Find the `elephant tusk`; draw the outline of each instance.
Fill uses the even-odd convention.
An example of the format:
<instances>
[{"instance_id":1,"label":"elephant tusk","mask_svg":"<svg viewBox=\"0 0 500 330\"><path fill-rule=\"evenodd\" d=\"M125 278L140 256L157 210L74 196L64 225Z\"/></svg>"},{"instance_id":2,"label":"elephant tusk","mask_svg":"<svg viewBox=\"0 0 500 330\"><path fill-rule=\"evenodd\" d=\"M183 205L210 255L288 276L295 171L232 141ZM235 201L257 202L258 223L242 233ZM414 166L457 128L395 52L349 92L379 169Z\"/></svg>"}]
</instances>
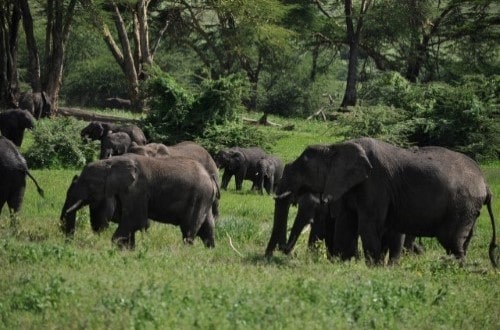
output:
<instances>
[{"instance_id":1,"label":"elephant tusk","mask_svg":"<svg viewBox=\"0 0 500 330\"><path fill-rule=\"evenodd\" d=\"M292 191L287 191L283 193L274 197L274 199L279 200L279 199L283 199L287 197L292 194Z\"/></svg>"},{"instance_id":2,"label":"elephant tusk","mask_svg":"<svg viewBox=\"0 0 500 330\"><path fill-rule=\"evenodd\" d=\"M78 200L75 204L68 209L66 210L65 215L67 215L67 214L75 211L78 210L83 203L83 200Z\"/></svg>"}]
</instances>

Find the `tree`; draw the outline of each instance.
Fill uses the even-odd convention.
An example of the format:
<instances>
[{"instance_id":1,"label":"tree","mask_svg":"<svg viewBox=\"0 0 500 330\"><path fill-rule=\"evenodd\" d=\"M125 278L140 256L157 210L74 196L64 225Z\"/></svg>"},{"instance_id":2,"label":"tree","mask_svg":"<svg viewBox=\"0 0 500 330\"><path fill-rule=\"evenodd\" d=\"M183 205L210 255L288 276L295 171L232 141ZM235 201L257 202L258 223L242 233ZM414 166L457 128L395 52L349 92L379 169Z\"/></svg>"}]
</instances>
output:
<instances>
[{"instance_id":1,"label":"tree","mask_svg":"<svg viewBox=\"0 0 500 330\"><path fill-rule=\"evenodd\" d=\"M17 54L18 46L18 34L21 17L21 12L18 1L2 1L0 4L0 58L1 62L0 67L0 106L7 107L11 107L15 105L15 96L19 91L19 78L17 72L17 64L18 58Z\"/></svg>"},{"instance_id":2,"label":"tree","mask_svg":"<svg viewBox=\"0 0 500 330\"><path fill-rule=\"evenodd\" d=\"M105 41L113 56L121 68L127 80L128 90L128 94L135 109L141 109L140 90L140 81L147 79L147 68L153 63L155 51L159 42L170 22L167 20L164 27L158 31L153 49L150 44L150 35L148 21L150 19L151 12L156 10L156 6L162 7L162 1L141 0L137 1L117 1L100 3L92 0L81 0L82 4L89 10L94 26L100 30ZM107 17L109 14L116 30L117 41L108 26Z\"/></svg>"}]
</instances>

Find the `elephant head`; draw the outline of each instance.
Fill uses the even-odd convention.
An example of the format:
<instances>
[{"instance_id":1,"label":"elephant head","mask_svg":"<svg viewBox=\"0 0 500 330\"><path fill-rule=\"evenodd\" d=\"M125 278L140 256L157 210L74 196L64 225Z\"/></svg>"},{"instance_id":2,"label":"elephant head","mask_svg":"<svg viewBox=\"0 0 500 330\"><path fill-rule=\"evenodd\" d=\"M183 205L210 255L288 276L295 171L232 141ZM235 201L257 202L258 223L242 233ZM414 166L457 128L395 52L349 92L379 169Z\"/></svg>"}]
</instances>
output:
<instances>
[{"instance_id":1,"label":"elephant head","mask_svg":"<svg viewBox=\"0 0 500 330\"><path fill-rule=\"evenodd\" d=\"M132 142L130 137L127 133L121 132L114 133L111 131L109 131L106 136L101 139L101 146L100 159L104 159L109 158L114 155L121 155L127 152L130 147Z\"/></svg>"},{"instance_id":2,"label":"elephant head","mask_svg":"<svg viewBox=\"0 0 500 330\"><path fill-rule=\"evenodd\" d=\"M220 150L213 158L216 164L217 168L224 168L228 165L229 161L229 150Z\"/></svg>"},{"instance_id":3,"label":"elephant head","mask_svg":"<svg viewBox=\"0 0 500 330\"><path fill-rule=\"evenodd\" d=\"M137 167L134 160L126 157L117 157L109 159L96 161L89 164L83 169L80 176L74 179L67 194L67 202L64 206L61 218L66 221L65 228L66 232L71 232L74 228L74 221L72 224L66 217L80 208L93 202L98 202L104 199L114 197L128 190L131 185L136 181L138 174Z\"/></svg>"},{"instance_id":4,"label":"elephant head","mask_svg":"<svg viewBox=\"0 0 500 330\"><path fill-rule=\"evenodd\" d=\"M80 134L82 138L88 138L92 140L100 140L107 133L106 130L105 126L100 122L93 121L88 124L85 128L83 128Z\"/></svg>"},{"instance_id":5,"label":"elephant head","mask_svg":"<svg viewBox=\"0 0 500 330\"><path fill-rule=\"evenodd\" d=\"M276 191L274 221L272 234L266 250L266 255L271 256L277 244L281 249L285 246L288 210L292 202L305 193L321 194L326 201L334 202L341 198L345 193L368 177L372 167L363 148L355 143L350 142L331 145L315 145L307 147L295 161L286 165L283 174Z\"/></svg>"}]
</instances>

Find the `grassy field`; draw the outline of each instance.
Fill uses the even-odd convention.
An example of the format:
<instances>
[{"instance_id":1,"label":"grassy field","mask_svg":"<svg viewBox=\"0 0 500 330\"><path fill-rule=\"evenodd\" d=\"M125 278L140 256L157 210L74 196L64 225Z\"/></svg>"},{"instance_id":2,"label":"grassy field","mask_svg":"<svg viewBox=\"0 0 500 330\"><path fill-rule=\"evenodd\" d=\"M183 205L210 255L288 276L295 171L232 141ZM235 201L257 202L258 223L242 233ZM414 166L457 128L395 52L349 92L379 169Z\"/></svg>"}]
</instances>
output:
<instances>
[{"instance_id":1,"label":"grassy field","mask_svg":"<svg viewBox=\"0 0 500 330\"><path fill-rule=\"evenodd\" d=\"M332 263L326 259L324 248L311 252L306 249L307 234L302 236L291 256L277 255L269 260L262 256L271 232L274 199L250 192L248 182L240 193L234 190L234 180L222 195L219 221L216 230L216 249L208 250L198 241L192 246L183 246L179 228L154 222L148 232L137 235L137 248L133 251L119 251L109 242L115 226L99 235L91 233L87 211L80 211L74 240L68 242L58 228L59 215L69 183L78 170L38 170L32 172L44 189L47 198L38 197L33 184L29 182L24 204L17 220L17 227L12 227L6 209L0 217L0 329L129 329L188 329L192 328L213 329L251 328L256 329L342 329L346 328L409 329L500 329L500 287L499 272L491 267L487 253L491 229L485 208L482 213L464 267L444 256L444 250L431 238L422 239L427 252L420 256L404 255L398 267L367 268L362 260L345 263ZM321 123L306 123L295 121L296 131L276 134L273 152L288 161L296 157L307 144L334 142L337 138L335 128ZM500 162L482 166L494 194L494 211L498 223L500 210Z\"/></svg>"}]
</instances>

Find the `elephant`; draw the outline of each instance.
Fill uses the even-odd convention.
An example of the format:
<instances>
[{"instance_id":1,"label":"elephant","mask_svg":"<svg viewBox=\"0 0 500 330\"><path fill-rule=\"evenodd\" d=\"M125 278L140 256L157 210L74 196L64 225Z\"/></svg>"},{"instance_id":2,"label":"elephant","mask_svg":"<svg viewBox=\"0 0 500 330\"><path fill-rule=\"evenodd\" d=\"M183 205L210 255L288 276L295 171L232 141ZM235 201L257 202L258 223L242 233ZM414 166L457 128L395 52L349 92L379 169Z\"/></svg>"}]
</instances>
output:
<instances>
[{"instance_id":1,"label":"elephant","mask_svg":"<svg viewBox=\"0 0 500 330\"><path fill-rule=\"evenodd\" d=\"M258 190L262 195L264 188L268 194L273 194L283 174L284 165L281 159L275 156L271 155L267 155L259 160L257 163L257 186Z\"/></svg>"},{"instance_id":2,"label":"elephant","mask_svg":"<svg viewBox=\"0 0 500 330\"><path fill-rule=\"evenodd\" d=\"M166 145L159 143L149 143L145 145L139 145L135 142L132 142L130 149L129 147L129 152L132 153L149 157L160 157L168 155L168 150Z\"/></svg>"},{"instance_id":3,"label":"elephant","mask_svg":"<svg viewBox=\"0 0 500 330\"><path fill-rule=\"evenodd\" d=\"M184 243L193 244L195 237L199 235L206 247L214 247L214 217L212 211L212 205L219 196L218 185L199 162L183 157L176 157L159 159L132 154L127 154L93 162L86 165L75 183L75 187L67 198L77 201L67 209L63 217L90 203L112 197L117 199L119 207L119 213L118 226L112 237L112 241L122 247L134 248L135 244L135 231L147 229L149 224L148 219L180 226Z\"/></svg>"},{"instance_id":4,"label":"elephant","mask_svg":"<svg viewBox=\"0 0 500 330\"><path fill-rule=\"evenodd\" d=\"M0 130L1 134L13 142L17 147L21 146L24 136L25 129L33 129L35 125L35 119L28 111L20 109L10 109L0 113Z\"/></svg>"},{"instance_id":5,"label":"elephant","mask_svg":"<svg viewBox=\"0 0 500 330\"><path fill-rule=\"evenodd\" d=\"M491 207L491 193L477 163L463 154L441 147L428 147L405 149L371 138L361 138L330 145L314 145L307 147L295 161L285 166L283 177L277 190L277 198L287 200L292 196L305 192L320 193L325 199L338 205L348 215L335 218L333 245L334 255L342 255L342 244L353 241L360 236L367 265L382 265L384 258L384 246L401 246L402 234L421 237L436 237L446 251L460 261L464 261L475 223L483 205L487 206L493 231L489 249L489 255L492 265L496 267L494 252L496 248L495 223ZM278 243L282 244L286 229L285 210L276 209L272 235L265 253L270 256Z\"/></svg>"},{"instance_id":6,"label":"elephant","mask_svg":"<svg viewBox=\"0 0 500 330\"><path fill-rule=\"evenodd\" d=\"M44 91L42 92L36 92L34 93L28 92L21 94L19 101L19 108L29 111L33 116L34 118L38 119L51 116L53 111L52 107L52 101L49 95Z\"/></svg>"},{"instance_id":7,"label":"elephant","mask_svg":"<svg viewBox=\"0 0 500 330\"><path fill-rule=\"evenodd\" d=\"M235 178L236 190L242 190L242 183L244 179L252 181L253 183L252 189L256 188L258 183L257 180L257 162L262 158L266 156L266 154L262 149L257 147L247 148L235 147L219 151L216 155L214 159L218 167L224 169L221 186L222 189L226 189L231 178L234 174Z\"/></svg>"},{"instance_id":8,"label":"elephant","mask_svg":"<svg viewBox=\"0 0 500 330\"><path fill-rule=\"evenodd\" d=\"M110 158L111 156L120 155L127 153L131 145L131 138L127 133L123 132L116 132L108 131L107 135L101 139L101 144L100 159Z\"/></svg>"},{"instance_id":9,"label":"elephant","mask_svg":"<svg viewBox=\"0 0 500 330\"><path fill-rule=\"evenodd\" d=\"M109 227L109 221L118 222L120 218L119 212L120 208L118 205L118 200L114 197L108 197L98 200L93 199L89 200L90 220L92 230L98 233ZM78 188L78 182L79 176L75 175L66 193L66 199L61 212L60 221L62 231L68 236L74 236L76 217L76 210L70 212L66 211L78 201L76 198L76 192Z\"/></svg>"},{"instance_id":10,"label":"elephant","mask_svg":"<svg viewBox=\"0 0 500 330\"><path fill-rule=\"evenodd\" d=\"M106 98L104 102L104 108L120 109L124 109L126 110L131 109L132 105L131 101L132 100L115 97L110 97L112 98Z\"/></svg>"},{"instance_id":11,"label":"elephant","mask_svg":"<svg viewBox=\"0 0 500 330\"><path fill-rule=\"evenodd\" d=\"M142 130L136 125L131 124L122 126L109 123L102 122L96 121L92 121L87 126L82 129L81 134L81 138L88 138L92 140L100 140L107 136L108 132L123 132L128 134L133 142L134 142L138 145L144 145L148 142Z\"/></svg>"},{"instance_id":12,"label":"elephant","mask_svg":"<svg viewBox=\"0 0 500 330\"><path fill-rule=\"evenodd\" d=\"M25 158L21 154L16 146L10 140L3 136L0 136L0 175L1 179L0 184L0 214L5 203L8 205L11 215L19 212L23 202L26 184L26 175L30 177L37 187L37 191L43 198L44 194L42 189L29 171L27 165Z\"/></svg>"}]
</instances>

